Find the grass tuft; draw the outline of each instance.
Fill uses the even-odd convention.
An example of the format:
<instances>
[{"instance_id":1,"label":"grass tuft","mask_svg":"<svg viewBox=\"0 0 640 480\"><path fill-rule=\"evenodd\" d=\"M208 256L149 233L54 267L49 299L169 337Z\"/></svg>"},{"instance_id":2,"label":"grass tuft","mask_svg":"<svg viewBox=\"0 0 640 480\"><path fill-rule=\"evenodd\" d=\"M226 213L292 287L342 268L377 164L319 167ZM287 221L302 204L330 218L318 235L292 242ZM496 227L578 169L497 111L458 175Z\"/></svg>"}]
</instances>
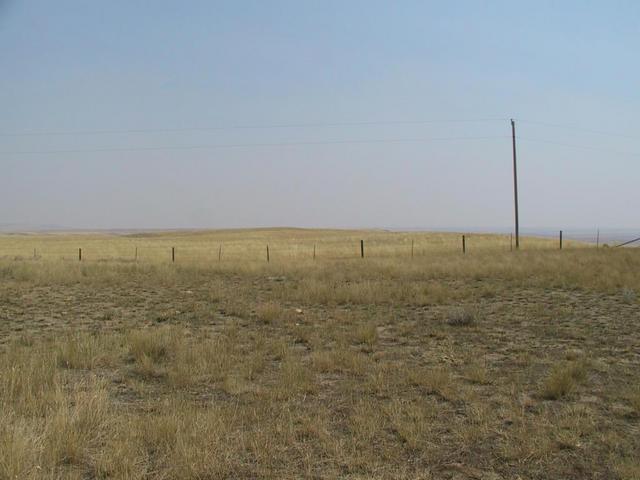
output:
<instances>
[{"instance_id":1,"label":"grass tuft","mask_svg":"<svg viewBox=\"0 0 640 480\"><path fill-rule=\"evenodd\" d=\"M553 369L548 377L544 381L541 387L540 393L543 399L556 400L566 396L574 392L578 385L586 379L588 364L583 358L582 360L570 361L557 366Z\"/></svg>"},{"instance_id":2,"label":"grass tuft","mask_svg":"<svg viewBox=\"0 0 640 480\"><path fill-rule=\"evenodd\" d=\"M446 323L451 326L457 327L461 327L473 325L477 322L478 317L478 313L475 308L465 307L459 307L451 309L448 313Z\"/></svg>"}]
</instances>

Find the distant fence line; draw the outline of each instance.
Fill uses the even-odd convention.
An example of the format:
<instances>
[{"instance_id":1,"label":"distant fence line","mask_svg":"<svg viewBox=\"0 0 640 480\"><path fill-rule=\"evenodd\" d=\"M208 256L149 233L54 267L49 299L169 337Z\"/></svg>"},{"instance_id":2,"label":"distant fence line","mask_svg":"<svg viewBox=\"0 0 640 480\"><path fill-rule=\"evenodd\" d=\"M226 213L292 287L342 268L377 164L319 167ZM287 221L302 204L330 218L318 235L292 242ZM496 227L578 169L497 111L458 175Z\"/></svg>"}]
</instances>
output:
<instances>
[{"instance_id":1,"label":"distant fence line","mask_svg":"<svg viewBox=\"0 0 640 480\"><path fill-rule=\"evenodd\" d=\"M418 248L414 238L409 242L386 242L374 241L368 244L363 238L352 246L342 242L328 244L316 243L303 243L293 244L286 242L280 247L273 248L278 243L267 243L261 248L264 254L260 256L256 243L252 242L251 248L236 241L229 243L237 250L243 249L241 254L234 250L229 254L223 242L217 243L210 247L191 245L173 245L166 243L162 245L116 245L106 248L102 245L94 249L83 247L72 250L68 247L50 248L36 247L28 252L19 247L3 252L0 246L0 258L12 258L16 260L48 258L83 261L91 260L96 261L138 261L161 260L174 263L182 258L192 260L210 259L221 262L227 259L234 260L262 260L268 263L274 258L300 259L305 258L316 260L316 258L333 259L361 258L372 257L379 258L405 256L409 257L420 256L436 252L460 252L464 254L475 251L514 250L514 239L512 235L497 237L505 243L483 241L478 245L473 245L473 235L465 234L460 236L460 242L457 247L455 242L423 244ZM549 246L539 243L530 250L566 249L566 240L576 241L575 236L568 237L564 231L558 231L557 243L548 241ZM610 246L597 239L592 246L599 248ZM625 246L640 241L639 238L613 246ZM131 248L130 256L124 252ZM546 239L552 240L548 237L537 237Z\"/></svg>"}]
</instances>

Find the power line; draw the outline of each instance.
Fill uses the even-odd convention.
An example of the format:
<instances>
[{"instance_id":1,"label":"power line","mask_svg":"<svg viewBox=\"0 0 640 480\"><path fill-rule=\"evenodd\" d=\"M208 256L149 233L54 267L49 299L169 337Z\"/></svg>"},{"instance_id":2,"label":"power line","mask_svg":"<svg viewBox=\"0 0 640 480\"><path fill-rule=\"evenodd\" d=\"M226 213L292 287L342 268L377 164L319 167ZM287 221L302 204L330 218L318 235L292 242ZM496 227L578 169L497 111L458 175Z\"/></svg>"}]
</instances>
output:
<instances>
[{"instance_id":1,"label":"power line","mask_svg":"<svg viewBox=\"0 0 640 480\"><path fill-rule=\"evenodd\" d=\"M228 144L181 146L158 146L136 147L106 147L90 149L76 149L44 150L22 151L0 151L0 155L27 155L50 154L90 153L113 152L140 151L161 151L223 149L232 148L255 148L278 147L307 146L332 145L361 144L380 144L403 143L424 143L434 141L461 141L510 138L506 136L475 136L471 137L442 137L420 138L377 139L355 140L313 141L287 142L261 143L248 143Z\"/></svg>"},{"instance_id":2,"label":"power line","mask_svg":"<svg viewBox=\"0 0 640 480\"><path fill-rule=\"evenodd\" d=\"M492 118L458 119L402 120L365 121L355 122L329 122L273 124L259 125L240 125L205 127L171 128L156 128L126 129L120 130L116 129L67 131L11 132L0 133L0 137L56 136L81 135L133 134L138 133L178 133L235 130L283 129L292 128L346 127L351 126L409 125L433 124L442 123L476 123L506 121L508 119L492 117Z\"/></svg>"},{"instance_id":3,"label":"power line","mask_svg":"<svg viewBox=\"0 0 640 480\"><path fill-rule=\"evenodd\" d=\"M557 128L573 130L588 133L599 135L608 136L619 137L637 140L640 140L640 137L638 137L612 132L603 131L599 130L568 125L535 121L529 120L525 120L517 119L522 123L544 126L553 128Z\"/></svg>"}]
</instances>

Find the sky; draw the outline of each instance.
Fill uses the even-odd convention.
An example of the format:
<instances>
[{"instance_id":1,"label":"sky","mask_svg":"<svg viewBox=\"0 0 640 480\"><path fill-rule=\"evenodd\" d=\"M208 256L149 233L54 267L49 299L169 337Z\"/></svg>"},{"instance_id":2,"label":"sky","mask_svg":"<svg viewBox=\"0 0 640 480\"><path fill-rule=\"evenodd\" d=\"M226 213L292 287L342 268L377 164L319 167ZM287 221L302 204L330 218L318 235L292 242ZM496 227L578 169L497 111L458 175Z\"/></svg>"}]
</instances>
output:
<instances>
[{"instance_id":1,"label":"sky","mask_svg":"<svg viewBox=\"0 0 640 480\"><path fill-rule=\"evenodd\" d=\"M278 226L448 229L512 229L513 220L513 179L510 117L516 121L521 226L525 228L639 228L640 133L637 116L640 111L640 3L633 1L467 1L287 0L172 1L0 0L0 225L22 228L49 226L68 228L214 228Z\"/></svg>"}]
</instances>

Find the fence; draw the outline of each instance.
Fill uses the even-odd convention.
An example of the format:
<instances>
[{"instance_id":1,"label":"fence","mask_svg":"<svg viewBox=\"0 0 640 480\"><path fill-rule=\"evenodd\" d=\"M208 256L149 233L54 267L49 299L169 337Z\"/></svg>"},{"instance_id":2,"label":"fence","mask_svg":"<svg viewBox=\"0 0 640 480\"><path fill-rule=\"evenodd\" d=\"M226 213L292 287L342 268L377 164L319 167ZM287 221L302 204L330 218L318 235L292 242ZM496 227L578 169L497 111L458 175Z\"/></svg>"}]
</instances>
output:
<instances>
[{"instance_id":1,"label":"fence","mask_svg":"<svg viewBox=\"0 0 640 480\"><path fill-rule=\"evenodd\" d=\"M331 259L407 257L411 258L433 254L450 253L472 254L478 252L514 251L515 247L513 235L456 234L433 234L417 235L390 233L366 238L334 238L313 240L299 239L284 239L274 240L250 238L246 240L216 241L202 241L189 238L164 238L137 240L124 237L83 237L79 235L63 238L45 238L41 236L23 236L18 239L12 236L0 237L0 259L56 259L70 261L184 262L266 261ZM574 248L598 248L607 246L612 237L609 233L574 231L555 231L555 239L550 232L540 232L537 237L527 236L521 239L521 249L526 250L544 250ZM12 242L2 242L8 238L17 239Z\"/></svg>"}]
</instances>

